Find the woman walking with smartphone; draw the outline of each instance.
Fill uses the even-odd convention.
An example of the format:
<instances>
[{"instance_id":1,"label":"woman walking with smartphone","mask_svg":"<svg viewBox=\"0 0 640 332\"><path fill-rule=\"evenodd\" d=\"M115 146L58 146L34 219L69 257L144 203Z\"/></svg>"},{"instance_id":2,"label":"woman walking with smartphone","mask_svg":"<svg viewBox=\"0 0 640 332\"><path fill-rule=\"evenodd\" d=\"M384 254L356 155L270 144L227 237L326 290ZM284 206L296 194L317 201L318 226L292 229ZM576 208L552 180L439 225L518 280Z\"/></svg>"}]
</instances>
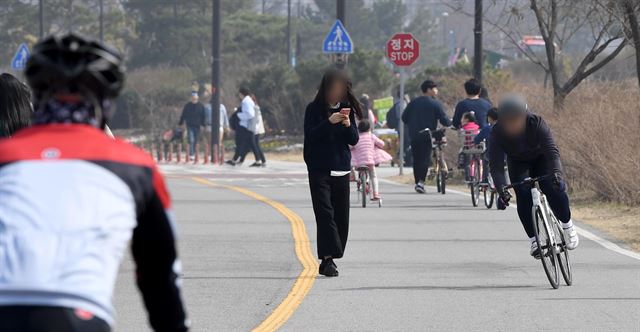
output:
<instances>
[{"instance_id":1,"label":"woman walking with smartphone","mask_svg":"<svg viewBox=\"0 0 640 332\"><path fill-rule=\"evenodd\" d=\"M316 97L306 108L304 124L304 158L308 171L310 189L317 228L317 243L318 257L321 261L318 273L330 277L338 276L338 271L334 260L343 256L347 240L349 223L350 193L349 175L351 168L351 155L349 145L354 145L358 142L359 136L355 118L362 119L362 108L352 91L352 85L345 71L331 69L324 74Z\"/></svg>"}]
</instances>

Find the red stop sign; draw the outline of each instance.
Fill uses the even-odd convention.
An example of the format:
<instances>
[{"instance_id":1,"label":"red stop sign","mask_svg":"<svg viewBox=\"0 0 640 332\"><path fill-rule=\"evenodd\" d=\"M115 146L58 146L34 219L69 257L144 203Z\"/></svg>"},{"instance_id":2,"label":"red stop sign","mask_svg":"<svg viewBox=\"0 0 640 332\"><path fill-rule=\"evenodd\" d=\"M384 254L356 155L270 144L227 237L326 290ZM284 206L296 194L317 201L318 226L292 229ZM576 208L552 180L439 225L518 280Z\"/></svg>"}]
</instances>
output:
<instances>
[{"instance_id":1,"label":"red stop sign","mask_svg":"<svg viewBox=\"0 0 640 332\"><path fill-rule=\"evenodd\" d=\"M392 62L397 66L410 66L418 59L420 52L420 46L418 40L414 38L412 34L408 33L396 33L387 43L387 56L391 62Z\"/></svg>"}]
</instances>

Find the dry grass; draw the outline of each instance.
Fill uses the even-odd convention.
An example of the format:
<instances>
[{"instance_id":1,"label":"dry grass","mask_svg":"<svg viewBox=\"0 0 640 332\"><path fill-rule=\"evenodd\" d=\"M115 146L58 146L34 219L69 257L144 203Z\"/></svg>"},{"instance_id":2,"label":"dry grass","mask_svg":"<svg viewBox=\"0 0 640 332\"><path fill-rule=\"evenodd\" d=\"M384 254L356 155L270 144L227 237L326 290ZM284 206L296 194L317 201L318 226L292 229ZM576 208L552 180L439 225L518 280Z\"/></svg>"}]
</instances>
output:
<instances>
[{"instance_id":1,"label":"dry grass","mask_svg":"<svg viewBox=\"0 0 640 332\"><path fill-rule=\"evenodd\" d=\"M602 230L609 235L624 242L634 250L640 252L640 208L608 203L595 203L589 204L579 203L572 206L572 214L575 219Z\"/></svg>"}]
</instances>

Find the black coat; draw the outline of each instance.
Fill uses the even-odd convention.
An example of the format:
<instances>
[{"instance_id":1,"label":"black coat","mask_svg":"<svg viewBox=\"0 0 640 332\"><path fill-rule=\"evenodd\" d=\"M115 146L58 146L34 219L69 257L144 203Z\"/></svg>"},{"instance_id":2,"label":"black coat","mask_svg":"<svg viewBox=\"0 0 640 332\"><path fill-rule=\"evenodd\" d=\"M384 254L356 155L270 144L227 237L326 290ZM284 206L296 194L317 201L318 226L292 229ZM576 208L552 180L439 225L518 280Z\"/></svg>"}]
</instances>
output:
<instances>
[{"instance_id":1,"label":"black coat","mask_svg":"<svg viewBox=\"0 0 640 332\"><path fill-rule=\"evenodd\" d=\"M328 174L332 171L349 171L351 168L351 154L349 146L357 144L359 137L353 108L350 114L351 127L346 127L341 123L335 124L331 124L328 119L331 114L339 111L339 109L332 109L325 105L314 101L308 105L305 112L304 127L304 158L307 168L310 173L317 173Z\"/></svg>"}]
</instances>

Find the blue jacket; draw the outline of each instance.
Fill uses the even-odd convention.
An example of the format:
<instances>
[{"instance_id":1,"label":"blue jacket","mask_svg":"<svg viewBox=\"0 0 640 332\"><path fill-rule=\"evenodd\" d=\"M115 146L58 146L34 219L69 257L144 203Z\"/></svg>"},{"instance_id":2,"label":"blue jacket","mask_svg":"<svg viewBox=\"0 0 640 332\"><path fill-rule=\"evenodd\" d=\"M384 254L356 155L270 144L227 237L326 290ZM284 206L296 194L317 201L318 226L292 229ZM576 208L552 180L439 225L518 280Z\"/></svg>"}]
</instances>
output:
<instances>
[{"instance_id":1,"label":"blue jacket","mask_svg":"<svg viewBox=\"0 0 640 332\"><path fill-rule=\"evenodd\" d=\"M482 141L487 140L487 146L488 144L488 140L490 136L492 128L492 125L486 124L475 137L474 140L474 144L480 144Z\"/></svg>"}]
</instances>

